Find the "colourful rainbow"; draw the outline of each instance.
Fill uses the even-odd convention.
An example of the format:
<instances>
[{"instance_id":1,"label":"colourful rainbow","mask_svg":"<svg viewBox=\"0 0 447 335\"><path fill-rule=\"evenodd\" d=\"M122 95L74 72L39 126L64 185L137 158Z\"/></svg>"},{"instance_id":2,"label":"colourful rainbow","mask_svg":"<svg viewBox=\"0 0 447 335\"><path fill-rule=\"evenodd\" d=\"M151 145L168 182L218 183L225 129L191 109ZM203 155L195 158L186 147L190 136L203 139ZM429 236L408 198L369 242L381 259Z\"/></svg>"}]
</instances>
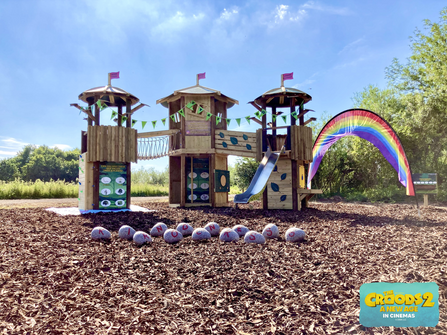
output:
<instances>
[{"instance_id":1,"label":"colourful rainbow","mask_svg":"<svg viewBox=\"0 0 447 335\"><path fill-rule=\"evenodd\" d=\"M316 173L322 159L328 149L337 141L345 136L357 136L371 142L374 146L378 148L383 155L393 167L397 171L399 180L406 188L407 195L415 196L410 167L402 145L396 133L386 121L378 115L370 111L361 109L353 109L342 112L333 118L323 127L314 144L313 149L313 162L309 165L307 187L311 189L311 181Z\"/></svg>"}]
</instances>

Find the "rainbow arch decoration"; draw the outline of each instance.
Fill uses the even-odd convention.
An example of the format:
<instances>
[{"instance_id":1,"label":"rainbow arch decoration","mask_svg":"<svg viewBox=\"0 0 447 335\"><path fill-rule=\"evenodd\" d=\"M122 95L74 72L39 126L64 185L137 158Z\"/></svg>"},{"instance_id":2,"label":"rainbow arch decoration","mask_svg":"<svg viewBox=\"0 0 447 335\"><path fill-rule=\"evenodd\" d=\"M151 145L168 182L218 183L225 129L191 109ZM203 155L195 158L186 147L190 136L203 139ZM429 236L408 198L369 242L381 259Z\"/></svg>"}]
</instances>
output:
<instances>
[{"instance_id":1,"label":"rainbow arch decoration","mask_svg":"<svg viewBox=\"0 0 447 335\"><path fill-rule=\"evenodd\" d=\"M317 171L323 157L328 149L336 142L340 139L346 136L357 136L371 142L382 154L398 173L398 178L402 185L406 187L406 195L415 196L414 187L409 163L399 138L388 122L374 112L362 109L351 109L340 113L334 117L323 127L314 144L312 153L313 157L313 162L309 165L307 185L309 190L311 187L311 181Z\"/></svg>"}]
</instances>

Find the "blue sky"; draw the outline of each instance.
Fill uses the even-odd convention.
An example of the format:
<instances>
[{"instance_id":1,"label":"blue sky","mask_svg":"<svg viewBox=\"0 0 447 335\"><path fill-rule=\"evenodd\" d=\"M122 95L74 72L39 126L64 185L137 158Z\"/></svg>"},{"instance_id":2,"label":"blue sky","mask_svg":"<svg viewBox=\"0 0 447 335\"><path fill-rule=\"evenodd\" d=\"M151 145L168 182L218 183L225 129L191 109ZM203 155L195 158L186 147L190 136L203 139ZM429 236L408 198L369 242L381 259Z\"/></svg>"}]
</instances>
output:
<instances>
[{"instance_id":1,"label":"blue sky","mask_svg":"<svg viewBox=\"0 0 447 335\"><path fill-rule=\"evenodd\" d=\"M251 115L256 111L247 103L268 90L279 86L281 73L294 72L294 79L285 82L287 87L295 87L311 95L313 99L305 106L316 111L317 119L324 112L332 116L352 107L352 96L370 84L385 88L384 70L395 57L403 61L411 54L409 38L416 28L423 29L423 19L437 20L446 0L366 1L211 1L79 0L75 1L55 0L1 0L0 5L0 126L0 159L13 156L27 144L57 146L63 149L80 148L80 130L86 130L86 121L70 103L86 105L77 99L80 93L94 87L107 85L107 72L120 71L120 79L112 80L112 85L128 91L148 105L134 114L134 119L149 121L144 130L137 124L137 131L153 131L150 121L167 117L168 110L155 102L179 89L194 85L196 73L206 72L206 79L200 81L201 85L219 90L224 94L238 100L239 104L229 110L229 118ZM162 169L168 164L166 158L140 163L134 166ZM243 122L239 128L234 120L228 129L254 131L257 127ZM111 109L103 111L102 122L110 119ZM155 130L167 129L159 121Z\"/></svg>"}]
</instances>

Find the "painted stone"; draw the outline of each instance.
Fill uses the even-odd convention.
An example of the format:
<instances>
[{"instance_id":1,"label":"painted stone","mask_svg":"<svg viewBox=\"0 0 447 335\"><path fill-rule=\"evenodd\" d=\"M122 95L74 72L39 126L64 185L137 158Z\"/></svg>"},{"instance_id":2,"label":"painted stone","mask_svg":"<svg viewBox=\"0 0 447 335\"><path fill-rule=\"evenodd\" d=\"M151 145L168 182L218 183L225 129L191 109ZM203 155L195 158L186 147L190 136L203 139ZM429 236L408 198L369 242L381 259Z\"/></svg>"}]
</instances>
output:
<instances>
[{"instance_id":1,"label":"painted stone","mask_svg":"<svg viewBox=\"0 0 447 335\"><path fill-rule=\"evenodd\" d=\"M215 222L209 222L204 228L212 235L210 236L215 236L219 235L220 229L219 225Z\"/></svg>"},{"instance_id":2,"label":"painted stone","mask_svg":"<svg viewBox=\"0 0 447 335\"><path fill-rule=\"evenodd\" d=\"M133 236L133 242L138 245L142 245L146 243L150 243L152 242L152 238L151 237L148 233L141 231L137 231Z\"/></svg>"},{"instance_id":3,"label":"painted stone","mask_svg":"<svg viewBox=\"0 0 447 335\"><path fill-rule=\"evenodd\" d=\"M194 230L194 228L188 224L186 223L179 223L176 229L177 229L177 231L181 232L183 236L188 236L192 234Z\"/></svg>"},{"instance_id":4,"label":"painted stone","mask_svg":"<svg viewBox=\"0 0 447 335\"><path fill-rule=\"evenodd\" d=\"M265 241L265 237L261 234L255 231L250 231L246 233L244 237L244 241L245 243L249 243L264 244L266 240Z\"/></svg>"},{"instance_id":5,"label":"painted stone","mask_svg":"<svg viewBox=\"0 0 447 335\"><path fill-rule=\"evenodd\" d=\"M241 236L245 236L245 235L249 230L248 228L243 225L236 225L232 228L241 238Z\"/></svg>"},{"instance_id":6,"label":"painted stone","mask_svg":"<svg viewBox=\"0 0 447 335\"><path fill-rule=\"evenodd\" d=\"M130 240L132 240L135 233L135 230L131 227L127 225L122 225L124 226L120 227L118 234L120 238Z\"/></svg>"},{"instance_id":7,"label":"painted stone","mask_svg":"<svg viewBox=\"0 0 447 335\"><path fill-rule=\"evenodd\" d=\"M183 237L182 233L175 229L167 229L164 234L163 236L164 240L168 243L175 243L180 242L183 238Z\"/></svg>"},{"instance_id":8,"label":"painted stone","mask_svg":"<svg viewBox=\"0 0 447 335\"><path fill-rule=\"evenodd\" d=\"M102 239L106 240L110 240L111 238L111 233L106 229L102 227L96 227L92 230L91 234L91 238L97 240Z\"/></svg>"},{"instance_id":9,"label":"painted stone","mask_svg":"<svg viewBox=\"0 0 447 335\"><path fill-rule=\"evenodd\" d=\"M211 235L206 229L202 228L198 228L194 230L192 234L192 240L196 241L201 240L210 239L211 237Z\"/></svg>"},{"instance_id":10,"label":"painted stone","mask_svg":"<svg viewBox=\"0 0 447 335\"><path fill-rule=\"evenodd\" d=\"M262 235L267 239L279 238L279 230L277 226L273 224L268 224L264 229L262 233Z\"/></svg>"},{"instance_id":11,"label":"painted stone","mask_svg":"<svg viewBox=\"0 0 447 335\"><path fill-rule=\"evenodd\" d=\"M303 241L305 237L305 232L299 228L293 227L291 228L290 228L286 231L285 236L286 241L290 242L294 242Z\"/></svg>"},{"instance_id":12,"label":"painted stone","mask_svg":"<svg viewBox=\"0 0 447 335\"><path fill-rule=\"evenodd\" d=\"M227 242L239 241L239 234L234 231L234 230L230 228L226 228L222 230L219 237L220 241Z\"/></svg>"},{"instance_id":13,"label":"painted stone","mask_svg":"<svg viewBox=\"0 0 447 335\"><path fill-rule=\"evenodd\" d=\"M150 235L154 237L163 236L164 233L167 229L167 225L162 222L158 222L158 223L154 225L150 232Z\"/></svg>"}]
</instances>

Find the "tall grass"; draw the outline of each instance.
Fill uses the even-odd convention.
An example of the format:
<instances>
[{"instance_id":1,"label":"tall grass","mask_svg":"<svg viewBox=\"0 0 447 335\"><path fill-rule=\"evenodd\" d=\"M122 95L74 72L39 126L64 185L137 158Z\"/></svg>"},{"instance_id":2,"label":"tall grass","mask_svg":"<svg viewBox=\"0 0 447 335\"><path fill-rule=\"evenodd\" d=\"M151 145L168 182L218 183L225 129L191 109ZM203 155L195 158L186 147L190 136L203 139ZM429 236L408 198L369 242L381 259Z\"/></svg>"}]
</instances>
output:
<instances>
[{"instance_id":1,"label":"tall grass","mask_svg":"<svg viewBox=\"0 0 447 335\"><path fill-rule=\"evenodd\" d=\"M28 199L51 198L78 198L78 186L75 182L70 183L63 181L56 181L44 182L38 179L34 182L27 182L17 179L14 182L8 182L0 181L0 199Z\"/></svg>"},{"instance_id":2,"label":"tall grass","mask_svg":"<svg viewBox=\"0 0 447 335\"><path fill-rule=\"evenodd\" d=\"M78 184L61 181L60 180L56 181L44 182L40 180L36 180L35 182L27 182L17 179L14 182L8 182L0 181L0 199L33 199L56 198L78 198ZM131 196L165 196L169 194L169 186L132 183L131 188Z\"/></svg>"}]
</instances>

